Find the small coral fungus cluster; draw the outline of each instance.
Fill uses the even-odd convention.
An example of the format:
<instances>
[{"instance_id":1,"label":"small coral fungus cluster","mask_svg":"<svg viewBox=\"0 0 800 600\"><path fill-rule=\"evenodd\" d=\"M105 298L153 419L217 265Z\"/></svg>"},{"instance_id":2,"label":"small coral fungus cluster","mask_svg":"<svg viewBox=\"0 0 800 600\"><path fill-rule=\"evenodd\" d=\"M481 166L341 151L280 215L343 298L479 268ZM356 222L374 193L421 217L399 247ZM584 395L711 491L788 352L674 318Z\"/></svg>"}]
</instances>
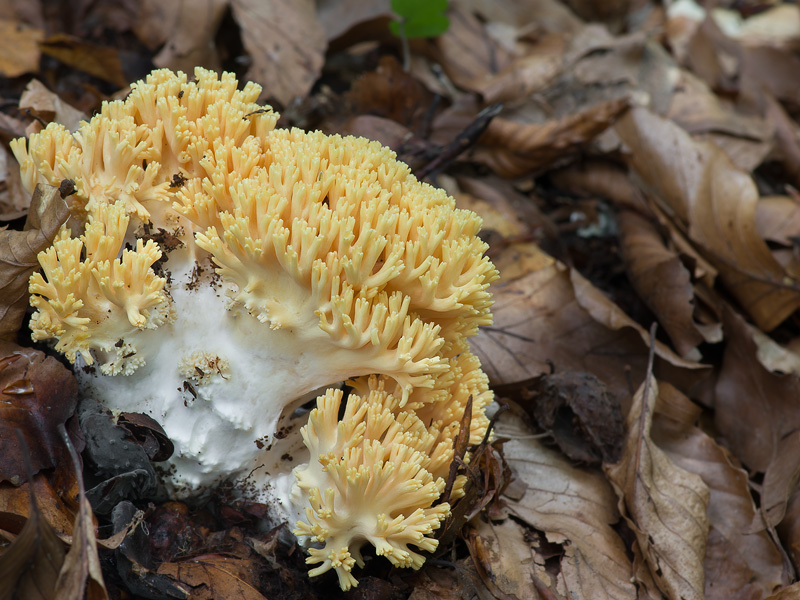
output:
<instances>
[{"instance_id":1,"label":"small coral fungus cluster","mask_svg":"<svg viewBox=\"0 0 800 600\"><path fill-rule=\"evenodd\" d=\"M335 568L343 590L356 584L351 568L363 562L360 550L367 543L397 566L419 567L438 542L430 536L449 512L449 502L463 494L463 478L458 479L449 498L442 498L465 405L473 398L470 442L479 443L488 426L483 410L492 398L478 360L470 353L466 339L491 320L488 284L498 276L477 234L481 220L471 212L457 209L448 194L416 180L390 150L364 139L275 128L277 114L255 103L261 89L251 82L238 91L235 77L197 69L194 80L162 69L134 85L126 100L105 103L100 113L72 133L56 123L12 145L26 188L72 180L71 215L50 248L40 254L41 271L30 280L33 339L48 340L74 364L84 391L115 411L145 412L161 423L177 449L163 480L175 498L199 493L223 480L235 480L244 494L269 502L283 518L296 522L295 534L310 537L309 559L313 576ZM298 418L298 406L316 397L316 409ZM297 434L295 421L308 421ZM345 397L343 381L354 391Z\"/></svg>"}]
</instances>

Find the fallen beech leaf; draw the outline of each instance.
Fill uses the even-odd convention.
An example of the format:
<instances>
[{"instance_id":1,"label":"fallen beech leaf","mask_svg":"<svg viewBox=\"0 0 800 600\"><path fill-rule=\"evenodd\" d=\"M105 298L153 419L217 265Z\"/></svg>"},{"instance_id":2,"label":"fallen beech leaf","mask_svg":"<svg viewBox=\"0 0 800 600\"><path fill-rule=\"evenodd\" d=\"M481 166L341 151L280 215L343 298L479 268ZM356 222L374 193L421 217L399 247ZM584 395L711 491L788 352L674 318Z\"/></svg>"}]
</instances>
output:
<instances>
[{"instance_id":1,"label":"fallen beech leaf","mask_svg":"<svg viewBox=\"0 0 800 600\"><path fill-rule=\"evenodd\" d=\"M20 98L19 105L20 110L24 112L28 110L48 122L56 122L61 124L71 131L75 131L81 121L89 120L85 114L62 100L59 96L48 89L39 80L31 79ZM41 127L40 123L36 123L37 127Z\"/></svg>"},{"instance_id":2,"label":"fallen beech leaf","mask_svg":"<svg viewBox=\"0 0 800 600\"><path fill-rule=\"evenodd\" d=\"M616 126L617 132L629 148L628 161L646 186L678 221L677 227L686 229L690 239L719 271L722 281L763 330L772 330L800 306L800 287L789 278L758 234L755 225L755 215L758 193L751 178L733 165L725 153L712 144L696 142L678 126L643 109L637 108L630 111Z\"/></svg>"},{"instance_id":3,"label":"fallen beech leaf","mask_svg":"<svg viewBox=\"0 0 800 600\"><path fill-rule=\"evenodd\" d=\"M765 598L764 600L797 600L800 596L800 583L794 583L793 585L786 587L782 589L776 593Z\"/></svg>"},{"instance_id":4,"label":"fallen beech leaf","mask_svg":"<svg viewBox=\"0 0 800 600\"><path fill-rule=\"evenodd\" d=\"M554 35L547 36L521 56L516 58L501 71L489 79L477 86L486 104L514 101L524 99L550 85L555 77L561 72L566 43L564 35Z\"/></svg>"},{"instance_id":5,"label":"fallen beech leaf","mask_svg":"<svg viewBox=\"0 0 800 600\"><path fill-rule=\"evenodd\" d=\"M67 34L58 33L48 37L39 44L42 52L57 59L65 64L123 88L128 85L128 78L123 72L118 50L113 47L96 45Z\"/></svg>"},{"instance_id":6,"label":"fallen beech leaf","mask_svg":"<svg viewBox=\"0 0 800 600\"><path fill-rule=\"evenodd\" d=\"M3 291L0 301L0 339L15 339L28 305L28 278L38 266L37 254L51 244L61 225L65 222L69 215L68 207L59 194L57 188L50 186L39 186L34 193L27 218L25 231L0 230L0 287Z\"/></svg>"},{"instance_id":7,"label":"fallen beech leaf","mask_svg":"<svg viewBox=\"0 0 800 600\"><path fill-rule=\"evenodd\" d=\"M755 597L761 598L779 587L789 583L789 575L786 571L782 554L767 531L766 522L752 499L748 475L728 451L695 425L702 410L669 384L662 382L652 428L652 439L676 465L701 477L709 489L708 519L711 528L706 548L705 568L706 580L706 600L748 599Z\"/></svg>"},{"instance_id":8,"label":"fallen beech leaf","mask_svg":"<svg viewBox=\"0 0 800 600\"><path fill-rule=\"evenodd\" d=\"M520 176L546 166L577 151L609 127L628 107L628 99L611 100L555 121L543 123L524 123L497 117L489 125L474 151L474 158L487 166L501 176L510 178Z\"/></svg>"},{"instance_id":9,"label":"fallen beech leaf","mask_svg":"<svg viewBox=\"0 0 800 600\"><path fill-rule=\"evenodd\" d=\"M659 393L658 383L651 374L636 392L627 420L628 435L622 459L618 464L607 464L604 469L619 498L619 509L633 531L653 577L659 588L667 597L688 600L702 600L704 596L704 577L703 562L709 525L706 513L709 501L709 489L700 477L679 467L655 444L650 435L653 413Z\"/></svg>"},{"instance_id":10,"label":"fallen beech leaf","mask_svg":"<svg viewBox=\"0 0 800 600\"><path fill-rule=\"evenodd\" d=\"M641 193L631 181L625 170L609 162L587 159L577 164L549 172L549 177L554 184L561 189L583 197L598 195L613 202L618 208L628 208L646 213L646 205Z\"/></svg>"},{"instance_id":11,"label":"fallen beech leaf","mask_svg":"<svg viewBox=\"0 0 800 600\"><path fill-rule=\"evenodd\" d=\"M221 556L207 556L179 562L161 564L158 569L158 574L172 577L175 581L192 588L191 600L215 600L221 598L236 598L242 600L265 600L263 595L256 589L257 571L254 561L249 560L229 558Z\"/></svg>"},{"instance_id":12,"label":"fallen beech leaf","mask_svg":"<svg viewBox=\"0 0 800 600\"><path fill-rule=\"evenodd\" d=\"M159 0L142 0L140 14L134 29L137 35L152 50L164 44L159 52L153 59L154 64L159 67L183 71L191 75L195 66L200 65L210 68L219 68L219 59L214 40L220 22L230 0L175 0L171 2L163 2Z\"/></svg>"},{"instance_id":13,"label":"fallen beech leaf","mask_svg":"<svg viewBox=\"0 0 800 600\"><path fill-rule=\"evenodd\" d=\"M392 14L390 0L317 0L316 5L317 14L328 41L338 38L355 26L381 17L390 18Z\"/></svg>"},{"instance_id":14,"label":"fallen beech leaf","mask_svg":"<svg viewBox=\"0 0 800 600\"><path fill-rule=\"evenodd\" d=\"M655 227L646 219L631 211L622 211L617 216L621 254L630 280L640 298L653 312L670 337L673 344L681 356L698 358L697 345L707 340L694 321L694 295L690 274L676 253L666 247Z\"/></svg>"},{"instance_id":15,"label":"fallen beech leaf","mask_svg":"<svg viewBox=\"0 0 800 600\"><path fill-rule=\"evenodd\" d=\"M79 508L75 520L73 537L70 549L66 556L57 580L56 587L59 593L59 598L69 599L108 600L108 596L101 570L95 534L95 525L91 507L85 495L83 480L80 475L81 467L77 454L73 448L65 429L60 427L61 436L70 453L79 485Z\"/></svg>"},{"instance_id":16,"label":"fallen beech leaf","mask_svg":"<svg viewBox=\"0 0 800 600\"><path fill-rule=\"evenodd\" d=\"M452 3L448 15L451 24L446 32L436 38L435 42L440 54L439 63L446 74L458 87L478 92L483 84L491 77L510 64L513 57L507 50L485 33L486 24L470 12L469 8L458 3Z\"/></svg>"},{"instance_id":17,"label":"fallen beech leaf","mask_svg":"<svg viewBox=\"0 0 800 600\"><path fill-rule=\"evenodd\" d=\"M63 544L39 510L36 497L29 488L28 499L30 510L27 520L19 534L0 556L0 600L6 600L20 598L35 600L55 600L60 597L57 585L58 574L64 561L65 552ZM23 445L24 441L21 436L17 438L19 445Z\"/></svg>"},{"instance_id":18,"label":"fallen beech leaf","mask_svg":"<svg viewBox=\"0 0 800 600\"><path fill-rule=\"evenodd\" d=\"M577 371L595 373L607 386L624 408L631 394L630 381L643 381L647 362L648 333L579 274L541 251L535 245L527 244L526 248L524 275L512 280L503 278L504 264L520 259L517 248L511 247L495 261L501 271L501 280L494 288L493 325L482 329L481 333L471 341L471 348L479 358L493 385L513 383L529 379L550 371L550 362L560 371ZM657 368L660 375L682 389L703 375L706 366L681 359L665 345L656 343Z\"/></svg>"},{"instance_id":19,"label":"fallen beech leaf","mask_svg":"<svg viewBox=\"0 0 800 600\"><path fill-rule=\"evenodd\" d=\"M755 220L759 235L766 240L779 243L788 247L793 247L796 242L793 238L800 238L800 198L794 198L787 196L768 196L760 199L756 207Z\"/></svg>"},{"instance_id":20,"label":"fallen beech leaf","mask_svg":"<svg viewBox=\"0 0 800 600\"><path fill-rule=\"evenodd\" d=\"M0 69L0 75L7 77L16 77L24 74L39 71L40 50L37 44L44 36L44 32L40 29L31 27L19 21L0 19Z\"/></svg>"},{"instance_id":21,"label":"fallen beech leaf","mask_svg":"<svg viewBox=\"0 0 800 600\"><path fill-rule=\"evenodd\" d=\"M560 561L561 574L571 594L578 598L607 599L633 599L637 597L635 588L630 581L632 570L624 544L611 526L619 520L614 493L600 472L576 468L557 451L546 448L523 424L520 417L507 413L499 418L496 428L497 436L511 438L504 445L505 456L519 478L529 486L520 501L505 500L509 511L524 522L544 532L551 543L564 544L564 554Z\"/></svg>"},{"instance_id":22,"label":"fallen beech leaf","mask_svg":"<svg viewBox=\"0 0 800 600\"><path fill-rule=\"evenodd\" d=\"M756 335L750 326L730 308L723 309L723 324L727 343L721 368L715 389L715 423L726 444L741 461L752 471L765 473L761 495L761 508L769 525L775 526L783 520L788 500L800 477L800 417L797 413L795 399L800 396L800 379L796 373L782 374L771 372L762 362Z\"/></svg>"},{"instance_id":23,"label":"fallen beech leaf","mask_svg":"<svg viewBox=\"0 0 800 600\"><path fill-rule=\"evenodd\" d=\"M57 360L31 348L24 348L0 339L0 481L9 481L17 485L27 480L27 473L34 475L44 469L62 469L69 465L69 456L58 432L58 426L63 424L74 414L77 403L78 386L73 374ZM27 443L28 451L21 447L16 435L17 430Z\"/></svg>"},{"instance_id":24,"label":"fallen beech leaf","mask_svg":"<svg viewBox=\"0 0 800 600\"><path fill-rule=\"evenodd\" d=\"M263 84L265 96L275 98L285 107L295 98L306 96L321 73L327 43L325 34L317 18L313 0L279 0L272 2L264 2L260 0L231 0L232 12L241 29L242 43L253 60L246 78Z\"/></svg>"}]
</instances>

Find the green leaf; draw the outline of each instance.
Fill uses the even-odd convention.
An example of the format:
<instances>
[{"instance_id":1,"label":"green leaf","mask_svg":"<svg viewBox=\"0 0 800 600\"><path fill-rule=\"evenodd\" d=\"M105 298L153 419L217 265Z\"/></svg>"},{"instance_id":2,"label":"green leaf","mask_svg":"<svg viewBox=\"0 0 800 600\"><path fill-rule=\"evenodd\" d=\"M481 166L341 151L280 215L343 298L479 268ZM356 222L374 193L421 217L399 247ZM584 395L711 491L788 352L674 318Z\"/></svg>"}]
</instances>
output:
<instances>
[{"instance_id":1,"label":"green leaf","mask_svg":"<svg viewBox=\"0 0 800 600\"><path fill-rule=\"evenodd\" d=\"M450 23L448 18L444 14L448 7L448 0L392 0L391 5L393 12L399 16L401 20L390 22L390 29L395 36L411 39L416 38L435 37L444 33L448 28Z\"/></svg>"}]
</instances>

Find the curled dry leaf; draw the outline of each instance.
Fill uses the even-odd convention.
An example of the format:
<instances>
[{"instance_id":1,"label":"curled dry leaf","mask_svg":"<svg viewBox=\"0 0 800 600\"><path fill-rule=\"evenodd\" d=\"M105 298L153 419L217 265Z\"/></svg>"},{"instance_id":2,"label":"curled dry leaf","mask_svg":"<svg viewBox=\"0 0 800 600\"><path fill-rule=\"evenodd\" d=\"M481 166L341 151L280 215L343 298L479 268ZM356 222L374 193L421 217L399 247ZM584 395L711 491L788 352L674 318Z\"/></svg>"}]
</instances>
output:
<instances>
[{"instance_id":1,"label":"curled dry leaf","mask_svg":"<svg viewBox=\"0 0 800 600\"><path fill-rule=\"evenodd\" d=\"M709 489L708 515L710 530L705 556L706 600L744 600L752 598L762 598L776 589L789 583L789 575L785 569L782 554L769 535L762 515L752 499L748 475L728 451L695 425L702 410L669 384L662 382L652 429L652 439L676 465L687 471L700 476Z\"/></svg>"},{"instance_id":2,"label":"curled dry leaf","mask_svg":"<svg viewBox=\"0 0 800 600\"><path fill-rule=\"evenodd\" d=\"M678 126L638 107L630 111L616 126L616 130L629 149L628 161L648 190L653 193L667 213L673 215L678 229L684 230L703 255L718 269L723 283L761 328L770 331L800 306L800 288L773 257L755 227L755 212L759 194L749 175L735 167L725 153L713 144L695 141Z\"/></svg>"},{"instance_id":3,"label":"curled dry leaf","mask_svg":"<svg viewBox=\"0 0 800 600\"><path fill-rule=\"evenodd\" d=\"M494 325L485 328L471 343L472 350L480 359L493 384L509 384L529 379L550 371L549 363L553 363L558 371L578 371L596 373L623 406L631 394L630 381L643 381L647 362L648 333L579 274L530 244L507 247L503 255L494 260L501 272L501 279L494 289ZM682 389L701 377L706 369L703 365L682 359L663 344L656 343L657 368L661 376L668 379ZM504 278L505 264L522 263L523 275L514 279Z\"/></svg>"},{"instance_id":4,"label":"curled dry leaf","mask_svg":"<svg viewBox=\"0 0 800 600\"><path fill-rule=\"evenodd\" d=\"M241 28L242 43L253 61L246 78L263 84L266 97L274 98L285 107L295 98L306 96L321 73L327 43L325 34L317 18L313 0L280 0L269 2L258 0L230 0L233 16Z\"/></svg>"},{"instance_id":5,"label":"curled dry leaf","mask_svg":"<svg viewBox=\"0 0 800 600\"><path fill-rule=\"evenodd\" d=\"M10 342L0 340L0 481L8 481L16 485L26 481L28 472L34 475L44 469L68 467L71 461L58 432L58 427L63 424L74 414L77 403L78 386L73 374L57 360L31 348L24 348ZM21 446L16 436L18 430L28 446L28 452Z\"/></svg>"},{"instance_id":6,"label":"curled dry leaf","mask_svg":"<svg viewBox=\"0 0 800 600\"><path fill-rule=\"evenodd\" d=\"M486 130L474 152L475 158L503 177L517 177L548 165L577 151L609 127L628 107L628 99L614 99L557 120L544 123L524 123L502 118L495 118Z\"/></svg>"},{"instance_id":7,"label":"curled dry leaf","mask_svg":"<svg viewBox=\"0 0 800 600\"><path fill-rule=\"evenodd\" d=\"M37 187L32 198L24 232L6 230L0 232L0 287L3 291L0 301L0 339L14 339L20 327L28 302L28 278L38 266L37 254L51 244L59 228L69 216L69 211L66 203L54 186Z\"/></svg>"},{"instance_id":8,"label":"curled dry leaf","mask_svg":"<svg viewBox=\"0 0 800 600\"><path fill-rule=\"evenodd\" d=\"M504 447L505 456L517 476L529 486L520 501L506 500L508 509L514 515L531 526L544 532L551 543L563 544L564 554L560 559L561 575L554 584L558 593L581 598L631 600L637 597L635 587L630 583L631 565L622 540L611 527L619 519L614 494L604 477L598 472L576 468L557 451L546 448L523 424L522 420L507 413L498 420L496 431L498 436L510 438Z\"/></svg>"},{"instance_id":9,"label":"curled dry leaf","mask_svg":"<svg viewBox=\"0 0 800 600\"><path fill-rule=\"evenodd\" d=\"M778 196L768 196L760 199L756 207L755 219L759 235L766 240L778 243L791 248L797 241L792 239L800 237L800 197Z\"/></svg>"},{"instance_id":10,"label":"curled dry leaf","mask_svg":"<svg viewBox=\"0 0 800 600\"><path fill-rule=\"evenodd\" d=\"M606 464L605 471L619 498L619 508L634 533L655 582L667 597L688 600L702 600L704 596L704 575L703 562L709 525L706 513L709 501L709 489L700 477L683 469L674 463L664 451L655 444L650 435L653 413L660 390L654 376L649 375L636 393L627 420L628 435L622 459L618 464Z\"/></svg>"},{"instance_id":11,"label":"curled dry leaf","mask_svg":"<svg viewBox=\"0 0 800 600\"><path fill-rule=\"evenodd\" d=\"M700 356L695 346L707 340L693 319L694 305L694 294L689 271L685 268L676 252L666 247L655 227L646 219L631 211L622 211L617 216L621 253L630 281L638 295L653 312L670 337L671 341L681 356L695 358Z\"/></svg>"}]
</instances>

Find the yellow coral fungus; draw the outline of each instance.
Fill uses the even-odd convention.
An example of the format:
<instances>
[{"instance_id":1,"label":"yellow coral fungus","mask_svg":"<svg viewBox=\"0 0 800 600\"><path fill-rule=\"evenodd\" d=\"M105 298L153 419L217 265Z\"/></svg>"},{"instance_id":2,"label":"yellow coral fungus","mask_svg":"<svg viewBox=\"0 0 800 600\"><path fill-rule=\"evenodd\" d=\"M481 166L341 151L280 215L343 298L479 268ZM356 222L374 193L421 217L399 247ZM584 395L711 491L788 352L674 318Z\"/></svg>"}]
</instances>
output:
<instances>
[{"instance_id":1,"label":"yellow coral fungus","mask_svg":"<svg viewBox=\"0 0 800 600\"><path fill-rule=\"evenodd\" d=\"M314 575L334 568L344 589L355 584L352 567L363 562L360 549L366 542L398 566L418 567L437 542L430 536L450 509L440 498L453 454L453 444L468 397L473 397L472 443L481 439L488 423L482 411L491 398L477 359L469 353L466 338L491 321L489 284L498 276L477 234L481 220L471 212L457 209L447 193L417 180L389 149L365 139L275 128L277 114L255 103L261 89L252 83L239 90L235 78L197 68L194 79L162 69L134 84L127 99L108 103L73 134L56 124L12 144L27 189L71 179L76 187L70 222L39 259L42 269L30 281L33 338L52 341L75 365L85 393L112 409L150 413L164 428L177 448L164 482L175 496L198 493L225 479L234 480L245 494L272 501L276 516L298 516L297 535L314 537L309 560ZM303 435L287 435L295 408L321 393ZM341 383L349 379L359 392L347 400L344 419L338 421ZM307 458L295 472L283 457L304 442ZM457 497L465 481L460 477L450 498Z\"/></svg>"}]
</instances>

